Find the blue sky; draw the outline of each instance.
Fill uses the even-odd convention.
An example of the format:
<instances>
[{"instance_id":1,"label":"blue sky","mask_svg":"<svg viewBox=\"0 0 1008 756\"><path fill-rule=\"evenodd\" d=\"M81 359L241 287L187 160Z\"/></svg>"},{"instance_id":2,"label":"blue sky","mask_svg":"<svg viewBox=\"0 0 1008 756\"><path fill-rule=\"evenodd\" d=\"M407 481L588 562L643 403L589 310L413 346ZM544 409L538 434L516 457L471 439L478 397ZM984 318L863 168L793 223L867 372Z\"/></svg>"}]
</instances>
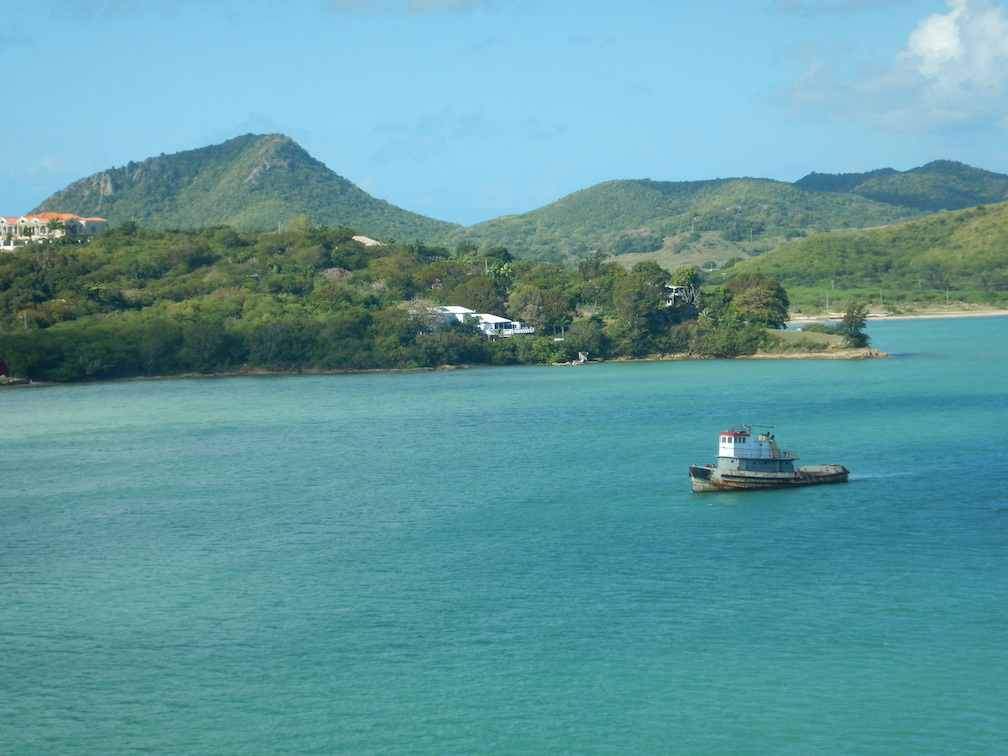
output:
<instances>
[{"instance_id":1,"label":"blue sky","mask_svg":"<svg viewBox=\"0 0 1008 756\"><path fill-rule=\"evenodd\" d=\"M466 225L507 214L526 212L605 180L639 178L678 181L744 176L794 181L812 171L835 173L890 167L906 170L940 158L1008 174L1008 5L989 0L481 0L3 0L0 27L0 68L7 92L0 116L0 215L21 214L77 179L134 160L215 144L245 133L285 133L327 166L373 195L411 211Z\"/></svg>"}]
</instances>

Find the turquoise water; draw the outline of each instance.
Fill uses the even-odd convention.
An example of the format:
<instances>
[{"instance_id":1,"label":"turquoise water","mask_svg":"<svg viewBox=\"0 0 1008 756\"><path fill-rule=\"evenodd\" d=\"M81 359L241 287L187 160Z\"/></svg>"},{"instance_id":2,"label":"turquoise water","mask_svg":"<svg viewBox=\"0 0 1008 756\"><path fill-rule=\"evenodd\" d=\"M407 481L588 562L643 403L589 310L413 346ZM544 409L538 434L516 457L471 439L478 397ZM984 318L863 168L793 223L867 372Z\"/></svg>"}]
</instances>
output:
<instances>
[{"instance_id":1,"label":"turquoise water","mask_svg":"<svg viewBox=\"0 0 1008 756\"><path fill-rule=\"evenodd\" d=\"M210 754L1004 753L1008 744L1008 446L1003 438L1008 414L1008 317L871 323L872 343L897 359L854 361L703 361L465 370L434 373L167 380L0 390L0 752ZM720 428L743 422L767 424L807 462L840 462L853 472L848 484L792 491L691 495L687 465L712 461Z\"/></svg>"}]
</instances>

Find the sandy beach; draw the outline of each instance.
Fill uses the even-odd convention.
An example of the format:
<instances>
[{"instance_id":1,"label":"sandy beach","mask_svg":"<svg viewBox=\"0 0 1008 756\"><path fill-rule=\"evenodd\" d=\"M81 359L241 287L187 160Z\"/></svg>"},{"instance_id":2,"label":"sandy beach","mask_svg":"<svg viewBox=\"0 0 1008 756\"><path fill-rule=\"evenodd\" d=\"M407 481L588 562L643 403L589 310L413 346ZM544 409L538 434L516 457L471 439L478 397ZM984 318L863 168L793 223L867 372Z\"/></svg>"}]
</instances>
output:
<instances>
[{"instance_id":1,"label":"sandy beach","mask_svg":"<svg viewBox=\"0 0 1008 756\"><path fill-rule=\"evenodd\" d=\"M867 317L868 321L879 320L906 319L947 318L978 317L985 316L1008 315L1008 310L1004 309L980 308L965 309L960 306L955 308L930 308L895 314L877 310L868 312ZM809 315L799 313L793 314L789 322L794 323L826 321L840 321L843 317L843 312L831 312L827 314Z\"/></svg>"}]
</instances>

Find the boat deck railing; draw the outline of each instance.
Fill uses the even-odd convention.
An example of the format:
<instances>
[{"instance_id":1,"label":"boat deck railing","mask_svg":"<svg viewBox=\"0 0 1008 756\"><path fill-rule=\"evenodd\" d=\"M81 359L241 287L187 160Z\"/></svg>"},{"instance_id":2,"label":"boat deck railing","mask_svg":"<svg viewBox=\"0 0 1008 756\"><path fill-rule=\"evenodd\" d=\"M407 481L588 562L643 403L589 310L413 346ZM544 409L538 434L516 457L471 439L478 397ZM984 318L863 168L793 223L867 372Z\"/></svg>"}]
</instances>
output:
<instances>
[{"instance_id":1,"label":"boat deck railing","mask_svg":"<svg viewBox=\"0 0 1008 756\"><path fill-rule=\"evenodd\" d=\"M743 449L736 447L731 455L727 455L735 458L752 459L775 459L794 460L798 459L797 452L790 450L783 450L777 449L772 451L768 449L751 448Z\"/></svg>"}]
</instances>

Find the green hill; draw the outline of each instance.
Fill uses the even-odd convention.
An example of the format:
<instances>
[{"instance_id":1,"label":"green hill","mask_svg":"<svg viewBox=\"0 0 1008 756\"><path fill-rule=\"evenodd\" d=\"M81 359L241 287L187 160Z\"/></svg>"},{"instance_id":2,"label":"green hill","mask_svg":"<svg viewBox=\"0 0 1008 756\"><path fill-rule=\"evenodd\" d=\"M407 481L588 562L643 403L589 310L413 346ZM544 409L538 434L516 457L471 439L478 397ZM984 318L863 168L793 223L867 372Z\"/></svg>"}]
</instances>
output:
<instances>
[{"instance_id":1,"label":"green hill","mask_svg":"<svg viewBox=\"0 0 1008 756\"><path fill-rule=\"evenodd\" d=\"M1008 177L949 161L937 161L903 173L889 168L859 174L810 174L794 184L758 178L733 178L669 183L647 179L607 181L571 194L530 212L493 219L465 228L404 210L372 197L307 154L301 147L283 135L245 135L218 145L152 158L89 176L50 197L36 209L102 216L114 222L128 220L157 229L195 229L225 224L240 230L273 230L295 215L307 214L311 223L352 228L369 236L452 248L464 243L486 248L504 246L517 258L550 261L578 260L597 250L615 257L626 267L643 260L654 260L671 271L685 264L711 268L767 252L791 239L821 232L883 226L931 213L1008 200Z\"/></svg>"},{"instance_id":2,"label":"green hill","mask_svg":"<svg viewBox=\"0 0 1008 756\"><path fill-rule=\"evenodd\" d=\"M953 298L962 301L1004 305L1008 299L1008 202L947 212L884 228L865 231L821 234L790 242L761 256L740 262L724 272L724 277L757 272L778 279L792 296L793 304L809 300L801 291L814 291L817 302L828 291L845 292L844 296L877 302L896 301L942 301L951 290ZM840 294L833 294L834 302L839 301Z\"/></svg>"},{"instance_id":3,"label":"green hill","mask_svg":"<svg viewBox=\"0 0 1008 756\"><path fill-rule=\"evenodd\" d=\"M521 215L505 216L453 232L452 239L480 244L504 244L518 257L551 260L581 258L595 249L617 256L627 255L626 263L648 258L673 268L681 264L702 264L701 259L710 256L719 263L733 256L745 256L772 248L790 237L837 228L859 228L882 225L915 215L916 211L877 202L857 195L807 190L791 184L764 179L740 178L689 182L663 182L648 180L623 180L606 182L567 196L554 203Z\"/></svg>"},{"instance_id":4,"label":"green hill","mask_svg":"<svg viewBox=\"0 0 1008 756\"><path fill-rule=\"evenodd\" d=\"M412 213L372 197L316 160L290 139L281 135L244 135L218 145L156 157L92 175L47 198L34 212L49 210L104 217L115 223L129 219L142 226L164 229L193 229L225 224L241 230L263 230L274 228L296 215L307 214L311 223L350 227L375 238L404 240L444 238L455 225Z\"/></svg>"},{"instance_id":5,"label":"green hill","mask_svg":"<svg viewBox=\"0 0 1008 756\"><path fill-rule=\"evenodd\" d=\"M886 204L926 212L961 209L987 203L995 203L1008 200L1008 176L974 168L958 162L939 160L905 172L883 169L868 173L831 175L812 173L794 184L808 190L849 193Z\"/></svg>"},{"instance_id":6,"label":"green hill","mask_svg":"<svg viewBox=\"0 0 1008 756\"><path fill-rule=\"evenodd\" d=\"M547 260L578 259L597 249L617 257L627 265L649 258L672 270L683 264L706 266L764 253L795 237L841 229L860 229L882 226L930 213L1008 200L1008 177L950 161L936 161L904 173L887 168L860 174L812 174L793 184L765 179L738 178L688 182L664 182L648 180L621 180L602 183L525 214L502 217L453 232L453 240L507 245L516 256Z\"/></svg>"}]
</instances>

